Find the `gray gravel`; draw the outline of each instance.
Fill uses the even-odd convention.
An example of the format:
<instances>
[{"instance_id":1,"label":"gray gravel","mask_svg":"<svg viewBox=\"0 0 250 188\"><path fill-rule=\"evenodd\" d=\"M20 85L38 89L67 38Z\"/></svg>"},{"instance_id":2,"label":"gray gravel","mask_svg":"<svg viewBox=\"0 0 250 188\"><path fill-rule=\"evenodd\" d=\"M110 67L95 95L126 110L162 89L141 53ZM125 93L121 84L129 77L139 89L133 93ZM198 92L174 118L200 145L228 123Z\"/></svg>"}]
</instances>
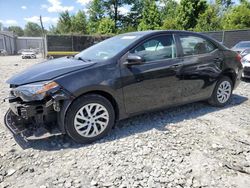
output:
<instances>
[{"instance_id":1,"label":"gray gravel","mask_svg":"<svg viewBox=\"0 0 250 188\"><path fill-rule=\"evenodd\" d=\"M120 122L108 137L90 145L78 145L65 136L59 136L25 144L20 138L15 140L11 134L3 125L3 116L8 107L7 103L2 104L0 110L0 187L38 187L42 188L61 187L171 187L175 188L190 187L238 187L245 188L250 187L250 105L248 98L250 94L250 84L243 81L234 93L232 104L224 108L214 108L203 102L191 104L139 116ZM22 60L17 56L10 57L0 57L0 100L8 94L8 86L4 83L10 76L35 63L42 60Z\"/></svg>"}]
</instances>

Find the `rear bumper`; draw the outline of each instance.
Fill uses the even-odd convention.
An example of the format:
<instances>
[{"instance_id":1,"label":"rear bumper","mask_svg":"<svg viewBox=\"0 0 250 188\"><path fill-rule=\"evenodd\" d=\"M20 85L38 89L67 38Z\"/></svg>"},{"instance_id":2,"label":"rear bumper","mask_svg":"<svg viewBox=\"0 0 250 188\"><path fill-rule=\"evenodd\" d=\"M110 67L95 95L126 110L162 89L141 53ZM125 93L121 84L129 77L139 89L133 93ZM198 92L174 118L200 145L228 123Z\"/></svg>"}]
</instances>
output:
<instances>
[{"instance_id":1,"label":"rear bumper","mask_svg":"<svg viewBox=\"0 0 250 188\"><path fill-rule=\"evenodd\" d=\"M240 84L243 72L243 69L240 69L236 75L235 81L234 84L234 89L236 89L239 85Z\"/></svg>"}]
</instances>

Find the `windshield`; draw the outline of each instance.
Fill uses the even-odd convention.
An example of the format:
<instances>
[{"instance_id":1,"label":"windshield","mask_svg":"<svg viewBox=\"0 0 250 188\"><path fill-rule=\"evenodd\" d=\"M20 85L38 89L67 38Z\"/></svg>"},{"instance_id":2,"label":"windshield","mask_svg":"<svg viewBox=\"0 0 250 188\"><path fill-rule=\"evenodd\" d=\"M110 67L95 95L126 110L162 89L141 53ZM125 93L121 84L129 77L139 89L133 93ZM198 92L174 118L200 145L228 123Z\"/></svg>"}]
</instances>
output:
<instances>
[{"instance_id":1,"label":"windshield","mask_svg":"<svg viewBox=\"0 0 250 188\"><path fill-rule=\"evenodd\" d=\"M239 43L234 47L239 48L250 48L250 42L241 42Z\"/></svg>"},{"instance_id":2,"label":"windshield","mask_svg":"<svg viewBox=\"0 0 250 188\"><path fill-rule=\"evenodd\" d=\"M119 35L103 41L86 49L75 56L75 58L80 58L84 60L105 60L109 59L113 57L123 50L135 41L141 37L143 37L140 35Z\"/></svg>"}]
</instances>

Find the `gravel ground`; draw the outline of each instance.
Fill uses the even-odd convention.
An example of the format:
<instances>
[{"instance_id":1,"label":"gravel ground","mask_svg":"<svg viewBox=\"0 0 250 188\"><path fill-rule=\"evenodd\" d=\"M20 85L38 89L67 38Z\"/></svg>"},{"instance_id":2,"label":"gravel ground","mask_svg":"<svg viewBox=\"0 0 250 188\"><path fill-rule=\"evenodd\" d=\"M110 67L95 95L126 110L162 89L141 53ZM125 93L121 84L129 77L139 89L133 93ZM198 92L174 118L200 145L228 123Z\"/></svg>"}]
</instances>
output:
<instances>
[{"instance_id":1,"label":"gravel ground","mask_svg":"<svg viewBox=\"0 0 250 188\"><path fill-rule=\"evenodd\" d=\"M234 93L232 104L224 108L214 108L202 102L182 106L139 116L120 122L108 137L90 145L78 145L65 136L59 136L28 143L22 142L18 139L14 139L10 132L3 125L3 116L8 107L7 102L0 105L0 187L38 187L42 188L59 187L169 187L177 188L188 187L237 187L246 188L250 187L250 103L248 99L250 95L250 84L243 81ZM33 64L43 60L22 60L17 56L0 57L0 100L8 95L8 86L4 82L12 75Z\"/></svg>"}]
</instances>

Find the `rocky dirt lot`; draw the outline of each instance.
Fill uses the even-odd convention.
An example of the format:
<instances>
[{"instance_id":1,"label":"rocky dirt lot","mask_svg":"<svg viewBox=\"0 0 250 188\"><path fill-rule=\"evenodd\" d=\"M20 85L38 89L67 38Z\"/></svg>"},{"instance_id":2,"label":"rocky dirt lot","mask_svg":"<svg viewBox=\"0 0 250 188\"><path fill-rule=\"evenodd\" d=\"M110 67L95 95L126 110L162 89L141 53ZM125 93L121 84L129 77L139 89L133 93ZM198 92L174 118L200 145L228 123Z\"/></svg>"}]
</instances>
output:
<instances>
[{"instance_id":1,"label":"rocky dirt lot","mask_svg":"<svg viewBox=\"0 0 250 188\"><path fill-rule=\"evenodd\" d=\"M248 99L250 95L250 84L243 81L234 93L232 104L224 108L214 108L203 102L186 105L158 112L142 115L120 122L108 137L90 145L78 145L65 136L59 136L29 143L23 142L19 139L15 140L11 134L3 125L3 116L8 107L7 102L0 105L0 187L28 187L32 188L37 187L43 188L60 187L166 187L178 188L187 187L219 187L223 188L232 187L246 188L250 187L250 103ZM10 57L0 57L0 100L8 95L8 86L4 82L12 75L42 60L22 60L17 56Z\"/></svg>"}]
</instances>

